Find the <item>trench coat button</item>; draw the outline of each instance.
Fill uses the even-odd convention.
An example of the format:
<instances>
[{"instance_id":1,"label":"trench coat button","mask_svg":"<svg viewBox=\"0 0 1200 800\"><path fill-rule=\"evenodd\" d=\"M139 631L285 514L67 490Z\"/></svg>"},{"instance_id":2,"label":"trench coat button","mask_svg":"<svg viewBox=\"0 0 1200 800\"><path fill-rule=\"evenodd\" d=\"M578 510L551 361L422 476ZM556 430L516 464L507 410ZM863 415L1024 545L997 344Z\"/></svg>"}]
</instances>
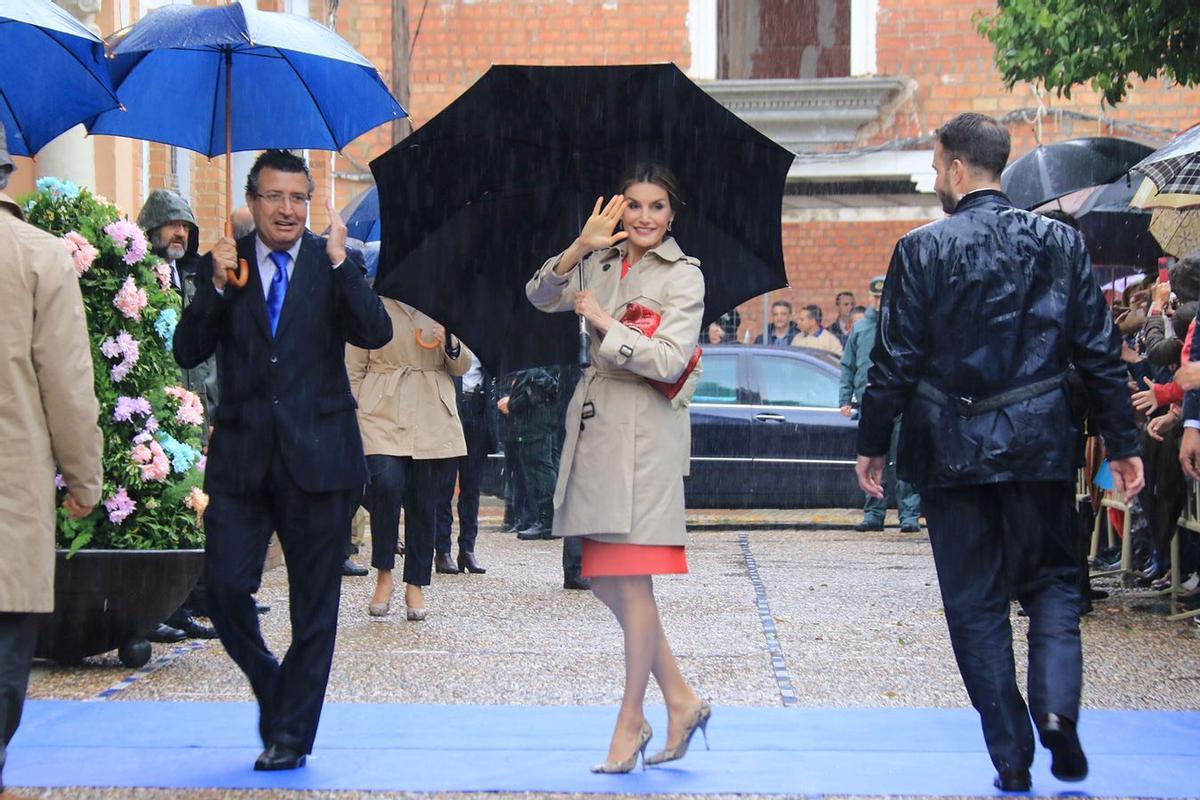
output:
<instances>
[{"instance_id":1,"label":"trench coat button","mask_svg":"<svg viewBox=\"0 0 1200 800\"><path fill-rule=\"evenodd\" d=\"M273 355L270 358L270 363L274 364L278 362L278 360L277 356Z\"/></svg>"},{"instance_id":2,"label":"trench coat button","mask_svg":"<svg viewBox=\"0 0 1200 800\"><path fill-rule=\"evenodd\" d=\"M580 430L581 432L584 431L586 426L584 422L581 422L580 425Z\"/></svg>"}]
</instances>

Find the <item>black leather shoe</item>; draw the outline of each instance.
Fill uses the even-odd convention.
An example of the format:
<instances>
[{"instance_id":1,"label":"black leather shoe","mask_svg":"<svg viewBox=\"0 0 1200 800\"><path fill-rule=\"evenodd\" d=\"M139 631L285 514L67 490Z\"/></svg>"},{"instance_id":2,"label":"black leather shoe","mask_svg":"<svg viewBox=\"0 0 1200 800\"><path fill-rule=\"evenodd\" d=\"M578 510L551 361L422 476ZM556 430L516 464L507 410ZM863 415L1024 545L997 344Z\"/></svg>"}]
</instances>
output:
<instances>
[{"instance_id":1,"label":"black leather shoe","mask_svg":"<svg viewBox=\"0 0 1200 800\"><path fill-rule=\"evenodd\" d=\"M436 572L444 574L458 574L459 570L449 553L436 553L434 563Z\"/></svg>"},{"instance_id":2,"label":"black leather shoe","mask_svg":"<svg viewBox=\"0 0 1200 800\"><path fill-rule=\"evenodd\" d=\"M306 755L298 753L287 747L273 743L268 745L256 760L254 767L255 771L275 771L296 769L305 765L306 761Z\"/></svg>"},{"instance_id":3,"label":"black leather shoe","mask_svg":"<svg viewBox=\"0 0 1200 800\"><path fill-rule=\"evenodd\" d=\"M146 637L148 641L159 643L176 643L182 641L187 638L187 634L183 631L177 628L163 624L159 624L155 629L148 633Z\"/></svg>"},{"instance_id":4,"label":"black leather shoe","mask_svg":"<svg viewBox=\"0 0 1200 800\"><path fill-rule=\"evenodd\" d=\"M901 533L919 533L921 530L921 526L917 523L902 523L899 529Z\"/></svg>"},{"instance_id":5,"label":"black leather shoe","mask_svg":"<svg viewBox=\"0 0 1200 800\"><path fill-rule=\"evenodd\" d=\"M1088 763L1078 738L1074 721L1056 714L1048 714L1038 718L1037 725L1042 745L1051 751L1052 755L1051 773L1058 779L1067 782L1076 782L1084 780L1088 773Z\"/></svg>"},{"instance_id":6,"label":"black leather shoe","mask_svg":"<svg viewBox=\"0 0 1200 800\"><path fill-rule=\"evenodd\" d=\"M364 577L370 572L367 567L359 566L348 557L343 562L340 573L344 576Z\"/></svg>"},{"instance_id":7,"label":"black leather shoe","mask_svg":"<svg viewBox=\"0 0 1200 800\"><path fill-rule=\"evenodd\" d=\"M483 574L487 571L478 561L473 552L465 551L460 549L457 558L457 566L460 572L479 574Z\"/></svg>"},{"instance_id":8,"label":"black leather shoe","mask_svg":"<svg viewBox=\"0 0 1200 800\"><path fill-rule=\"evenodd\" d=\"M189 616L183 622L180 628L189 639L213 639L217 638L217 633L213 627L199 622L194 616Z\"/></svg>"},{"instance_id":9,"label":"black leather shoe","mask_svg":"<svg viewBox=\"0 0 1200 800\"><path fill-rule=\"evenodd\" d=\"M1020 769L1016 770L1002 770L998 772L993 782L995 788L1007 792L1028 792L1031 788L1031 777L1028 769Z\"/></svg>"},{"instance_id":10,"label":"black leather shoe","mask_svg":"<svg viewBox=\"0 0 1200 800\"><path fill-rule=\"evenodd\" d=\"M551 531L540 523L535 523L527 528L518 532L517 538L525 541L551 538Z\"/></svg>"},{"instance_id":11,"label":"black leather shoe","mask_svg":"<svg viewBox=\"0 0 1200 800\"><path fill-rule=\"evenodd\" d=\"M589 580L578 577L568 577L564 579L563 588L566 590L591 590L591 585Z\"/></svg>"},{"instance_id":12,"label":"black leather shoe","mask_svg":"<svg viewBox=\"0 0 1200 800\"><path fill-rule=\"evenodd\" d=\"M854 529L859 532L881 532L884 530L884 526L882 522L871 522L865 520L854 527Z\"/></svg>"}]
</instances>

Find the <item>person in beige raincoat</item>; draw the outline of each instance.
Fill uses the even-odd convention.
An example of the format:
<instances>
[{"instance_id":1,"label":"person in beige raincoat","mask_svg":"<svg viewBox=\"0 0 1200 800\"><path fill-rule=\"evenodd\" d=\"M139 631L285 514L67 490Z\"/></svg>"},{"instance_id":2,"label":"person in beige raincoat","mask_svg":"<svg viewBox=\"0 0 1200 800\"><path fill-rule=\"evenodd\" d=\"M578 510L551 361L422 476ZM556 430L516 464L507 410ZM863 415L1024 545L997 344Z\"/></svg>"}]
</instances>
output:
<instances>
[{"instance_id":1,"label":"person in beige raincoat","mask_svg":"<svg viewBox=\"0 0 1200 800\"><path fill-rule=\"evenodd\" d=\"M548 260L527 284L526 293L533 306L550 313L574 310L588 322L591 364L579 382L567 411L563 449L555 495L554 534L584 537L582 576L591 578L593 593L612 610L624 632L626 673L624 695L606 761L593 767L594 772L630 772L641 755L647 765L682 758L695 731L706 727L711 711L683 678L663 631L653 591L652 575L686 572L683 479L690 457L690 426L687 405L700 371L698 365L679 393L670 401L645 379L674 383L682 377L698 341L703 313L704 279L697 260L686 256L668 231L680 204L674 177L662 167L644 163L633 170L606 206L600 198L576 241L561 254ZM654 675L667 702L669 722L665 748L647 759L644 751L653 734L642 709L650 674ZM617 321L634 301L662 316L656 331L649 337ZM586 290L579 291L581 270Z\"/></svg>"},{"instance_id":2,"label":"person in beige raincoat","mask_svg":"<svg viewBox=\"0 0 1200 800\"><path fill-rule=\"evenodd\" d=\"M393 572L401 506L405 513L404 579L407 620L424 620L426 612L422 589L431 583L437 506L445 494L452 493L456 459L467 452L452 378L468 372L472 354L430 317L399 301L383 297L383 304L393 324L394 338L383 348L369 351L348 345L346 359L352 391L358 403L358 416L370 478L363 502L371 517L372 564L377 570L376 588L368 610L372 616L387 616L394 587ZM458 572L450 560L449 571Z\"/></svg>"},{"instance_id":3,"label":"person in beige raincoat","mask_svg":"<svg viewBox=\"0 0 1200 800\"><path fill-rule=\"evenodd\" d=\"M36 641L39 615L54 611L55 523L55 465L68 489L63 508L75 519L88 515L100 498L102 437L98 424L99 410L93 387L93 368L81 294L73 263L61 240L25 222L19 206L3 192L13 167L7 152L4 130L0 125L0 730L0 792L7 747L20 721Z\"/></svg>"}]
</instances>

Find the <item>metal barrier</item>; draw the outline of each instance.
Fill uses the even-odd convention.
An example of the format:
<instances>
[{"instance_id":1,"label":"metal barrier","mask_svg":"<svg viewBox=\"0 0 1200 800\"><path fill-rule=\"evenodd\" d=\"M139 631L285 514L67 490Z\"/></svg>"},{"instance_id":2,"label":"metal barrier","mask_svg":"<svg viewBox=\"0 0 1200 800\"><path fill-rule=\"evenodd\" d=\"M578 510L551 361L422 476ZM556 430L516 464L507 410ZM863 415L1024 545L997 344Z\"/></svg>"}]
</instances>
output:
<instances>
[{"instance_id":1,"label":"metal barrier","mask_svg":"<svg viewBox=\"0 0 1200 800\"><path fill-rule=\"evenodd\" d=\"M1102 491L1096 512L1088 560L1094 562L1100 550L1102 530L1107 533L1107 541L1110 548L1120 539L1121 555L1119 565L1114 569L1091 571L1091 577L1120 576L1123 587L1132 586L1137 577L1132 562L1131 512L1130 505L1110 491ZM1121 593L1120 599L1144 599L1170 596L1169 620L1176 621L1200 616L1200 610L1182 610L1179 601L1182 579L1179 563L1180 552L1179 531L1171 538L1171 583L1167 589ZM1200 490L1194 482L1188 481L1187 499L1177 526L1200 534ZM1088 497L1088 486L1084 471L1080 470L1077 479L1077 501ZM1114 509L1122 514L1122 534L1118 538L1107 509Z\"/></svg>"}]
</instances>

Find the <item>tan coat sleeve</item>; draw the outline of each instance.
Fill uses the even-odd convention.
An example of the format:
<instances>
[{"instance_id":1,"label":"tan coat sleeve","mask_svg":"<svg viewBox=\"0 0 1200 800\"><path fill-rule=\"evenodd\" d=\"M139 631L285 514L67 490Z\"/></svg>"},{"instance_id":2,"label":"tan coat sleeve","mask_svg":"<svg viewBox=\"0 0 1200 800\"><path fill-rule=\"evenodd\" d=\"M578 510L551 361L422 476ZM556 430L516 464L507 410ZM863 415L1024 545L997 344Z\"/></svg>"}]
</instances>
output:
<instances>
[{"instance_id":1,"label":"tan coat sleeve","mask_svg":"<svg viewBox=\"0 0 1200 800\"><path fill-rule=\"evenodd\" d=\"M470 370L472 352L459 339L459 352L457 358L452 358L447 354L443 347L443 355L447 370L452 377L460 377L464 375Z\"/></svg>"},{"instance_id":2,"label":"tan coat sleeve","mask_svg":"<svg viewBox=\"0 0 1200 800\"><path fill-rule=\"evenodd\" d=\"M568 311L574 308L575 288L578 284L578 271L583 268L584 259L564 275L555 275L554 269L561 259L560 254L547 260L526 285L526 294L531 304L543 312L552 313Z\"/></svg>"},{"instance_id":3,"label":"tan coat sleeve","mask_svg":"<svg viewBox=\"0 0 1200 800\"><path fill-rule=\"evenodd\" d=\"M102 435L98 424L99 410L94 391L94 377L89 338L78 281L69 255L56 241L39 247L34 266L35 279L32 357L51 441L52 452L70 493L80 504L91 506L99 502L102 482Z\"/></svg>"},{"instance_id":4,"label":"tan coat sleeve","mask_svg":"<svg viewBox=\"0 0 1200 800\"><path fill-rule=\"evenodd\" d=\"M681 376L695 349L699 336L705 290L703 274L698 267L684 262L673 267L668 298L664 305L661 322L652 337L647 337L629 327L618 323L609 328L599 348L599 354L621 367L643 377L672 383Z\"/></svg>"}]
</instances>

